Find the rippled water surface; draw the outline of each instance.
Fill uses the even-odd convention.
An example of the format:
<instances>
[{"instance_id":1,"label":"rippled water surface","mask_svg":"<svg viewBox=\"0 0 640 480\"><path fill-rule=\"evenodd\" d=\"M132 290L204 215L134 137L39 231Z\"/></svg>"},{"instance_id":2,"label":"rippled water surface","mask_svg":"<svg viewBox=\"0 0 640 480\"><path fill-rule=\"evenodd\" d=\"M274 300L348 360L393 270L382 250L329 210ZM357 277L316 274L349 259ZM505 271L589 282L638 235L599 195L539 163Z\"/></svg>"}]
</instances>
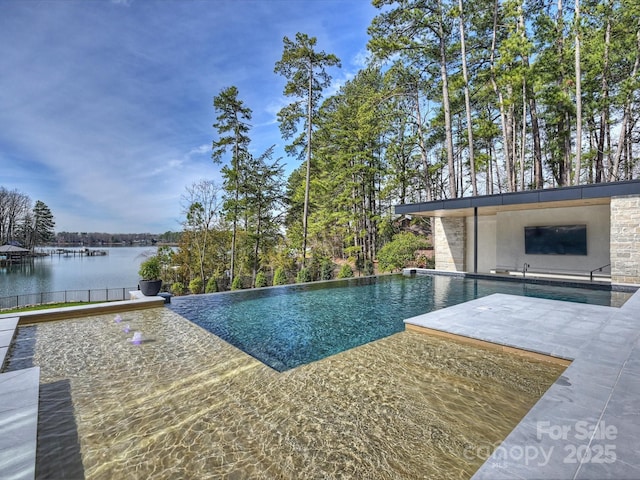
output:
<instances>
[{"instance_id":1,"label":"rippled water surface","mask_svg":"<svg viewBox=\"0 0 640 480\"><path fill-rule=\"evenodd\" d=\"M494 281L448 276L416 276L388 275L383 276L255 290L174 298L170 308L277 370L281 371L318 360L337 353L404 330L404 319L495 293L504 293L603 305L612 305L612 292L606 291L502 281ZM619 298L614 294L613 303Z\"/></svg>"},{"instance_id":2,"label":"rippled water surface","mask_svg":"<svg viewBox=\"0 0 640 480\"><path fill-rule=\"evenodd\" d=\"M165 308L122 313L122 323L104 315L20 327L9 358L9 370L36 365L41 366L41 388L36 478L139 479L325 479L350 478L385 479L468 479L499 442L508 434L561 372L563 367L409 332L396 333L380 340L280 373ZM142 333L144 341L139 345L130 343L134 330Z\"/></svg>"}]
</instances>

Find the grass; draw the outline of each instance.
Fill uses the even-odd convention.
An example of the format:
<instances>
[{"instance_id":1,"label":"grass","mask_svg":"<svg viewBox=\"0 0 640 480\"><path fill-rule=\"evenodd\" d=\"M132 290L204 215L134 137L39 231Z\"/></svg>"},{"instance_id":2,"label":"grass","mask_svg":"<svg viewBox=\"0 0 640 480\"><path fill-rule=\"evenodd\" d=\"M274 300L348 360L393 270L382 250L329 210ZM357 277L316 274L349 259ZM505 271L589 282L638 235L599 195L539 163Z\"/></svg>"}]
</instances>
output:
<instances>
[{"instance_id":1,"label":"grass","mask_svg":"<svg viewBox=\"0 0 640 480\"><path fill-rule=\"evenodd\" d=\"M0 310L0 314L6 314L17 313L40 310L57 308L64 307L86 305L94 303L101 303L99 302L62 302L60 303L53 303L49 304L28 306L11 309L4 310Z\"/></svg>"}]
</instances>

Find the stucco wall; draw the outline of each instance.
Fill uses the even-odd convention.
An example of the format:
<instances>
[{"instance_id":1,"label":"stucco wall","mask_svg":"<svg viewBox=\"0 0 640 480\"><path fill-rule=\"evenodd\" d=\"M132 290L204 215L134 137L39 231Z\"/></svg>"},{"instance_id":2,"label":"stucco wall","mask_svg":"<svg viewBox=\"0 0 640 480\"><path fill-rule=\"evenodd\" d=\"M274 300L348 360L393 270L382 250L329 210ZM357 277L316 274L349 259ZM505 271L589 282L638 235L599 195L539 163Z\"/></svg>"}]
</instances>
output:
<instances>
[{"instance_id":1,"label":"stucco wall","mask_svg":"<svg viewBox=\"0 0 640 480\"><path fill-rule=\"evenodd\" d=\"M612 283L627 283L640 284L640 196L625 196L623 197L612 197L611 202L611 271Z\"/></svg>"},{"instance_id":2,"label":"stucco wall","mask_svg":"<svg viewBox=\"0 0 640 480\"><path fill-rule=\"evenodd\" d=\"M588 273L592 270L610 263L610 210L609 205L595 205L590 206L499 212L496 216L496 244L499 246L496 251L496 268L511 270L522 270L524 263L528 263L530 271L545 271L557 273ZM524 236L524 226L531 226L576 225L583 224L587 225L587 255L525 255Z\"/></svg>"},{"instance_id":3,"label":"stucco wall","mask_svg":"<svg viewBox=\"0 0 640 480\"><path fill-rule=\"evenodd\" d=\"M487 273L496 268L496 215L478 216L478 258L477 273ZM474 217L467 217L466 222L467 235L466 250L466 267L469 272L473 272L474 268Z\"/></svg>"}]
</instances>

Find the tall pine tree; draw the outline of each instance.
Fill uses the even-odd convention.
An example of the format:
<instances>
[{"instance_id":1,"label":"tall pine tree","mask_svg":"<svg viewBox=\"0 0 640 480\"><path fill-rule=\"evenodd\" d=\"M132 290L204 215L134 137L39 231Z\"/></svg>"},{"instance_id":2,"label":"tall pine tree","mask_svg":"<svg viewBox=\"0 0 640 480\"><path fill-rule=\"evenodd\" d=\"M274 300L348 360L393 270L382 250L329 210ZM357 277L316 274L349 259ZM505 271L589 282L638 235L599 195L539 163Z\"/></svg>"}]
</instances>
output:
<instances>
[{"instance_id":1,"label":"tall pine tree","mask_svg":"<svg viewBox=\"0 0 640 480\"><path fill-rule=\"evenodd\" d=\"M288 81L285 86L284 91L285 96L292 97L295 101L281 109L278 115L281 132L286 139L291 139L298 130L299 123L302 121L304 125L304 132L294 139L292 144L287 146L286 151L290 153L297 152L300 159L306 151L306 166L305 195L303 215L302 260L303 268L306 262L307 232L307 225L309 213L309 197L311 170L312 148L312 133L320 99L323 89L330 85L331 77L326 71L327 67L340 66L340 61L337 56L320 51L315 50L317 39L302 33L296 33L295 42L284 36L284 50L281 60L276 63L274 71L284 76Z\"/></svg>"},{"instance_id":2,"label":"tall pine tree","mask_svg":"<svg viewBox=\"0 0 640 480\"><path fill-rule=\"evenodd\" d=\"M54 218L52 213L48 206L43 201L37 200L33 209L33 224L31 240L29 247L30 248L37 245L43 245L53 240L55 234L54 230L55 224Z\"/></svg>"},{"instance_id":3,"label":"tall pine tree","mask_svg":"<svg viewBox=\"0 0 640 480\"><path fill-rule=\"evenodd\" d=\"M235 274L237 229L239 214L240 191L244 166L244 160L248 155L248 148L250 140L248 136L252 112L238 97L238 90L234 85L223 90L213 101L213 106L218 114L217 122L212 125L218 131L219 139L213 142L213 150L212 157L215 162L219 163L224 154L231 151L231 164L222 171L226 178L225 185L225 190L231 194L227 204L232 224L232 235L230 281L232 282Z\"/></svg>"}]
</instances>

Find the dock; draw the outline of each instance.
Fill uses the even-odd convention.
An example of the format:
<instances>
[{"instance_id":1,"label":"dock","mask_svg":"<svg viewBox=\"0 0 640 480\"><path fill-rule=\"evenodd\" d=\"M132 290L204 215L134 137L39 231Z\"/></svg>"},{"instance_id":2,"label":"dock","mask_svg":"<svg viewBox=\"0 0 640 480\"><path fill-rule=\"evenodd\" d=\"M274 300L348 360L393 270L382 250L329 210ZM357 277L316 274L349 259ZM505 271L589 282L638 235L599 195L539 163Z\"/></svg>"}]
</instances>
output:
<instances>
[{"instance_id":1,"label":"dock","mask_svg":"<svg viewBox=\"0 0 640 480\"><path fill-rule=\"evenodd\" d=\"M108 255L108 250L91 249L87 248L79 249L71 249L59 248L44 253L48 255L55 255L68 257L85 256L104 256Z\"/></svg>"}]
</instances>

